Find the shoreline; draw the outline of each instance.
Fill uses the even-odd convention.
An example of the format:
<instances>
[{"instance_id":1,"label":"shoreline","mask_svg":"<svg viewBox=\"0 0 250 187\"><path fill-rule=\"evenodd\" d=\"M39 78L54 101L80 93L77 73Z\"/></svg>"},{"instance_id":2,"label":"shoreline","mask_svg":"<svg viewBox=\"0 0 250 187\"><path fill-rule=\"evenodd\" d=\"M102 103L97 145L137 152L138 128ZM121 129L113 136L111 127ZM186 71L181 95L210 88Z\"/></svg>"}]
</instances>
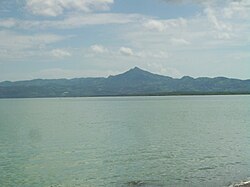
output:
<instances>
[{"instance_id":1,"label":"shoreline","mask_svg":"<svg viewBox=\"0 0 250 187\"><path fill-rule=\"evenodd\" d=\"M180 97L191 96L189 97L196 96L249 96L250 94L250 93L194 93L190 94L186 93L182 93L176 94L171 93L169 94L149 94L133 95L95 95L77 96L42 96L32 97L34 96L28 97L1 97L0 95L0 100L3 99L38 99L63 98L105 98L118 97L116 98L123 97Z\"/></svg>"},{"instance_id":2,"label":"shoreline","mask_svg":"<svg viewBox=\"0 0 250 187\"><path fill-rule=\"evenodd\" d=\"M244 181L246 182L242 182L238 184L235 184L228 187L250 187L250 181Z\"/></svg>"}]
</instances>

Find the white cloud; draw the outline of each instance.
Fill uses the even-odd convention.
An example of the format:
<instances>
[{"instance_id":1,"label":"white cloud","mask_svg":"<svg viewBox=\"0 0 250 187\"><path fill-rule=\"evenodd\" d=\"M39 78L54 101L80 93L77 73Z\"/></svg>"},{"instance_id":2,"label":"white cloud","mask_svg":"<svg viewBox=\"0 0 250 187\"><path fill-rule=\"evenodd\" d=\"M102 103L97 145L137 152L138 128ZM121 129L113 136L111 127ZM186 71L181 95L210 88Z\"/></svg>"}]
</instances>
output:
<instances>
[{"instance_id":1,"label":"white cloud","mask_svg":"<svg viewBox=\"0 0 250 187\"><path fill-rule=\"evenodd\" d=\"M204 12L207 16L208 20L214 27L216 29L220 31L227 30L225 31L230 31L232 30L232 26L229 24L223 23L221 20L220 22L216 16L216 14L215 10L214 10L210 7L209 7L205 9Z\"/></svg>"},{"instance_id":2,"label":"white cloud","mask_svg":"<svg viewBox=\"0 0 250 187\"><path fill-rule=\"evenodd\" d=\"M8 31L3 30L5 31L0 31L0 39L1 43L0 44L0 48L9 49L9 50L26 49L34 49L34 48L38 49L48 44L55 43L63 40L68 37L52 34L43 34L25 35L14 32Z\"/></svg>"},{"instance_id":3,"label":"white cloud","mask_svg":"<svg viewBox=\"0 0 250 187\"><path fill-rule=\"evenodd\" d=\"M49 29L53 28L60 29L70 29L79 28L90 25L95 25L116 24L124 24L140 22L140 20L144 19L144 16L136 14L128 14L106 13L99 13L97 14L93 13L89 13L84 15L80 14L70 14L63 18L64 19L48 20L30 20L8 19L0 19L0 27L10 28L11 27L15 27L23 29Z\"/></svg>"},{"instance_id":4,"label":"white cloud","mask_svg":"<svg viewBox=\"0 0 250 187\"><path fill-rule=\"evenodd\" d=\"M134 49L126 47L120 47L118 51L113 48L109 49L101 45L93 45L91 46L90 47L91 51L98 54L108 54L108 56L117 57L121 56L119 55L127 56L131 56L139 58L163 59L167 59L169 56L169 54L167 52L163 51L147 51L141 50L139 49L135 51ZM88 56L92 56L93 58L93 55L86 55Z\"/></svg>"},{"instance_id":5,"label":"white cloud","mask_svg":"<svg viewBox=\"0 0 250 187\"><path fill-rule=\"evenodd\" d=\"M245 18L249 17L250 9L250 1L248 0L243 0L239 1L234 1L230 3L229 4L228 6L223 9L223 13L224 17L229 19L234 17L235 16L242 17L240 18Z\"/></svg>"},{"instance_id":6,"label":"white cloud","mask_svg":"<svg viewBox=\"0 0 250 187\"><path fill-rule=\"evenodd\" d=\"M128 45L135 49L142 51L140 52L134 51L134 56L138 56L143 58L147 61L153 61L162 62L164 58L156 59L149 53L154 54L153 51L166 51L171 55L167 56L168 59L165 64L174 62L174 61L178 63L188 61L192 63L196 61L197 50L204 54L206 60L209 56L213 57L213 61L218 53L217 54L218 49L224 49L245 47L250 40L249 35L250 21L249 23L245 17L239 17L230 19L223 17L223 7L219 7L210 5L203 7L201 13L185 19L181 18L173 19L146 19L142 24L143 27L135 27L135 29L123 34L124 40L129 41ZM230 5L225 3L224 7L228 7ZM169 65L174 67L177 65L171 64Z\"/></svg>"},{"instance_id":7,"label":"white cloud","mask_svg":"<svg viewBox=\"0 0 250 187\"><path fill-rule=\"evenodd\" d=\"M121 47L119 51L122 55L129 56L133 56L134 54L133 50L131 48L125 47Z\"/></svg>"},{"instance_id":8,"label":"white cloud","mask_svg":"<svg viewBox=\"0 0 250 187\"><path fill-rule=\"evenodd\" d=\"M68 51L64 49L53 49L51 52L51 54L53 57L60 58L70 57L71 55L72 54Z\"/></svg>"},{"instance_id":9,"label":"white cloud","mask_svg":"<svg viewBox=\"0 0 250 187\"><path fill-rule=\"evenodd\" d=\"M96 53L103 53L108 52L108 51L104 46L100 45L93 45L90 47L93 52Z\"/></svg>"},{"instance_id":10,"label":"white cloud","mask_svg":"<svg viewBox=\"0 0 250 187\"><path fill-rule=\"evenodd\" d=\"M166 28L166 27L161 21L155 20L151 20L147 21L145 24L144 22L144 27L151 30L156 30L160 32L164 31Z\"/></svg>"},{"instance_id":11,"label":"white cloud","mask_svg":"<svg viewBox=\"0 0 250 187\"><path fill-rule=\"evenodd\" d=\"M153 30L161 32L166 31L169 29L175 28L179 28L183 27L187 25L187 20L183 18L178 18L176 19L160 20L156 20L152 19L148 20L145 22L143 24L144 27L149 30Z\"/></svg>"},{"instance_id":12,"label":"white cloud","mask_svg":"<svg viewBox=\"0 0 250 187\"><path fill-rule=\"evenodd\" d=\"M152 59L165 59L169 58L169 54L167 52L163 51L152 51L154 50L148 51L149 50L145 51L142 51L134 53L134 56L141 58Z\"/></svg>"},{"instance_id":13,"label":"white cloud","mask_svg":"<svg viewBox=\"0 0 250 187\"><path fill-rule=\"evenodd\" d=\"M215 34L216 37L221 40L229 40L234 36L232 34L225 32L219 32Z\"/></svg>"},{"instance_id":14,"label":"white cloud","mask_svg":"<svg viewBox=\"0 0 250 187\"><path fill-rule=\"evenodd\" d=\"M234 1L232 0L222 0L224 1L218 0L161 0L163 1L173 3L183 3L183 4L187 3L191 3L200 4L204 6L209 6L213 5L213 6L217 5L217 6L228 3L229 2Z\"/></svg>"},{"instance_id":15,"label":"white cloud","mask_svg":"<svg viewBox=\"0 0 250 187\"><path fill-rule=\"evenodd\" d=\"M5 19L0 19L0 27L10 28L15 26L16 24L16 20L12 18L9 18Z\"/></svg>"},{"instance_id":16,"label":"white cloud","mask_svg":"<svg viewBox=\"0 0 250 187\"><path fill-rule=\"evenodd\" d=\"M3 59L17 59L22 60L32 56L40 56L38 57L49 55L46 51L46 48L51 44L53 44L66 39L68 37L58 35L50 34L42 34L26 35L4 30L5 31L0 31L0 58Z\"/></svg>"},{"instance_id":17,"label":"white cloud","mask_svg":"<svg viewBox=\"0 0 250 187\"><path fill-rule=\"evenodd\" d=\"M91 12L97 10L108 10L110 6L110 5L114 3L114 0L26 0L26 6L28 10L32 13L36 15L47 16L52 16L54 17L63 14L65 10L70 10L74 12L76 11L87 12Z\"/></svg>"},{"instance_id":18,"label":"white cloud","mask_svg":"<svg viewBox=\"0 0 250 187\"><path fill-rule=\"evenodd\" d=\"M151 71L161 75L172 76L170 77L178 78L182 76L183 76L180 71L175 68L170 67L166 67L165 65L161 63L157 63L151 62L152 63L148 63L147 65Z\"/></svg>"},{"instance_id":19,"label":"white cloud","mask_svg":"<svg viewBox=\"0 0 250 187\"><path fill-rule=\"evenodd\" d=\"M170 40L173 45L183 45L181 46L185 45L189 45L191 43L186 40L181 38L171 38L171 40Z\"/></svg>"},{"instance_id":20,"label":"white cloud","mask_svg":"<svg viewBox=\"0 0 250 187\"><path fill-rule=\"evenodd\" d=\"M139 16L135 14L117 14L108 13L104 14L96 14L76 15L71 15L64 20L54 21L48 22L43 26L47 27L46 26L58 28L74 28L81 27L87 25L91 25L110 24L122 24L129 23L137 21L137 19L141 16Z\"/></svg>"}]
</instances>

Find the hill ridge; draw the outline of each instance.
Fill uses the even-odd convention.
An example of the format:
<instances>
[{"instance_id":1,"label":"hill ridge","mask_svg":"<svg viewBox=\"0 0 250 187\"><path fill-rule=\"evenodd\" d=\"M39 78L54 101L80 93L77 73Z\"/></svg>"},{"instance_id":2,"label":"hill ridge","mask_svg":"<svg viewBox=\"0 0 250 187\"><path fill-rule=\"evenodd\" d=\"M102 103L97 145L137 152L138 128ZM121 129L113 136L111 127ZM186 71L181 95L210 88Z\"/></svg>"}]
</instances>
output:
<instances>
[{"instance_id":1,"label":"hill ridge","mask_svg":"<svg viewBox=\"0 0 250 187\"><path fill-rule=\"evenodd\" d=\"M0 98L18 98L41 97L72 97L95 96L144 95L175 95L208 94L250 94L250 80L244 80L221 77L210 78L208 77L201 77L195 78L188 76L184 76L179 79L153 73L141 69L137 67L135 67L123 73L106 77L83 78L63 79L38 79L10 82L12 81L5 81L0 83Z\"/></svg>"}]
</instances>

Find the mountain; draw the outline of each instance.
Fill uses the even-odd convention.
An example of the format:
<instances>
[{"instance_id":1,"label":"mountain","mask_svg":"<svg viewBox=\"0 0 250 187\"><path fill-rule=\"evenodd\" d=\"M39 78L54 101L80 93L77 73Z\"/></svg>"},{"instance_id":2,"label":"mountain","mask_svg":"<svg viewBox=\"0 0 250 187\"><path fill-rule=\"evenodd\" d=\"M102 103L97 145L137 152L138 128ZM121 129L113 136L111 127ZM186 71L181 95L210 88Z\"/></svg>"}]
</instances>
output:
<instances>
[{"instance_id":1,"label":"mountain","mask_svg":"<svg viewBox=\"0 0 250 187\"><path fill-rule=\"evenodd\" d=\"M151 73L143 70L137 67L136 67L124 73L106 78L86 78L64 79L39 79L24 81L18 81L14 82L6 81L0 83L0 98L20 98L43 97L70 97L93 96L111 96L134 95L174 95L207 94L250 94L250 80L245 80L233 79L222 77L210 78L202 77L197 79L187 76L185 76L180 79L176 79L166 76Z\"/></svg>"}]
</instances>

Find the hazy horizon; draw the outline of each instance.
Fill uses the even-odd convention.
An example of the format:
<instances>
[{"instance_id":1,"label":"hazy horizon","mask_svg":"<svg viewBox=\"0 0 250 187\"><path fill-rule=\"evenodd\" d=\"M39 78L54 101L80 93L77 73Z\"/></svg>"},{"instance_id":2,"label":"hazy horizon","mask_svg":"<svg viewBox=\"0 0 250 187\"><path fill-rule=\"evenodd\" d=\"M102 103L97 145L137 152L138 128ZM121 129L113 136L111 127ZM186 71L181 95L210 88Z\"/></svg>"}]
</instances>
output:
<instances>
[{"instance_id":1,"label":"hazy horizon","mask_svg":"<svg viewBox=\"0 0 250 187\"><path fill-rule=\"evenodd\" d=\"M52 79L56 80L62 79L71 80L69 79L91 78L107 78L111 76L115 76L123 74L133 69L138 68L141 70L146 71L146 72L158 75L168 76L169 75L165 75L158 73L147 71L149 70L142 69L139 67L136 66L127 70L116 74L112 74L105 76L93 76L85 77L81 76L77 77L71 77L67 78L63 77L53 78ZM44 80L48 80L51 78L38 78L40 77L33 79L29 79L13 80L8 80L0 81L0 83L3 82L10 82L8 81L12 82L25 81L30 81L40 79ZM211 79L216 78L222 77L224 76L208 77L203 76L199 77L192 77L187 75L183 75L183 76L175 78L176 77L172 77L172 78L179 79L186 77L190 77L195 79L200 78L213 78ZM231 77L225 77L223 78L233 79L246 80L250 80L250 78L248 79L242 79Z\"/></svg>"}]
</instances>

